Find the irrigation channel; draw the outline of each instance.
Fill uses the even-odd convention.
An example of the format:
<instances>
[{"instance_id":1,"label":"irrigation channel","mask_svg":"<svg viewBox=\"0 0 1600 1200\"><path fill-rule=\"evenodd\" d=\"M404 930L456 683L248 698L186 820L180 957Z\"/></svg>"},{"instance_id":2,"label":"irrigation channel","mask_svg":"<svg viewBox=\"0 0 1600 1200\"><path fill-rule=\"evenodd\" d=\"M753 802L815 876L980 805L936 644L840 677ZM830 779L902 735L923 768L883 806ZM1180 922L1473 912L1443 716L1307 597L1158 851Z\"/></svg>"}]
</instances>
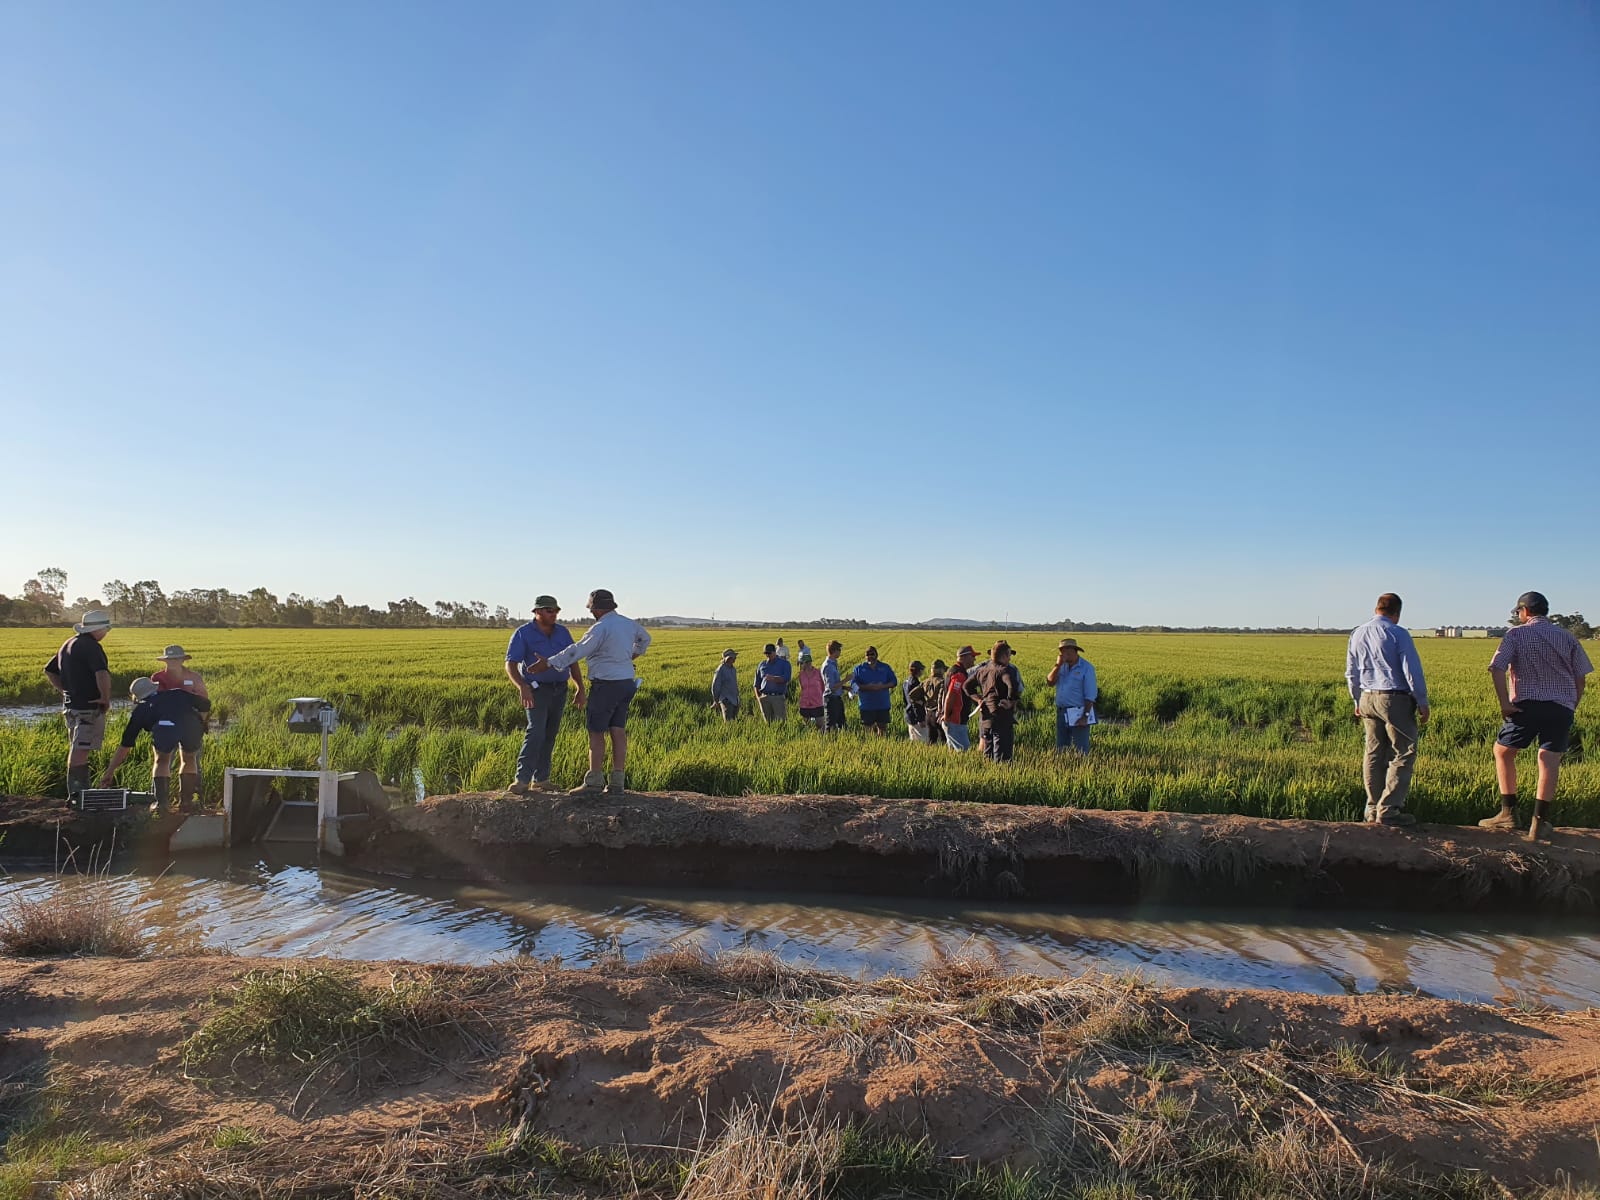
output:
<instances>
[{"instance_id":1,"label":"irrigation channel","mask_svg":"<svg viewBox=\"0 0 1600 1200\"><path fill-rule=\"evenodd\" d=\"M1478 1002L1530 1002L1571 1010L1600 1004L1600 934L1591 917L1518 919L1387 913L1064 908L977 902L578 887L506 888L360 876L288 847L185 856L160 874L136 873L109 877L127 905L145 917L155 951L206 947L268 957L325 956L482 964L525 952L579 966L618 953L633 961L670 946L772 950L786 960L855 975L913 972L933 955L967 948L995 954L1008 969L1033 972L1132 971L1158 984L1270 989L1325 994L1397 991ZM62 883L52 874L19 871L0 879L0 908L13 897L45 898Z\"/></svg>"}]
</instances>

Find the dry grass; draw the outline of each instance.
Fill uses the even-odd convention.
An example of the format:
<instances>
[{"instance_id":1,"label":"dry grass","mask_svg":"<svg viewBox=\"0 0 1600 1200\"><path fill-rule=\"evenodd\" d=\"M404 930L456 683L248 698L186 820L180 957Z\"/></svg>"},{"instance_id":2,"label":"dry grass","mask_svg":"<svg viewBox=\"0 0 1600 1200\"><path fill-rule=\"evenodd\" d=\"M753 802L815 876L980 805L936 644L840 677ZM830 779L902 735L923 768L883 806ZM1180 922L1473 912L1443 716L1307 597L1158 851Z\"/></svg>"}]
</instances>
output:
<instances>
[{"instance_id":1,"label":"dry grass","mask_svg":"<svg viewBox=\"0 0 1600 1200\"><path fill-rule=\"evenodd\" d=\"M696 1148L676 1200L821 1200L830 1193L827 1185L839 1166L841 1147L840 1126L814 1118L773 1122L771 1113L752 1100L745 1100L727 1113L721 1135L712 1144Z\"/></svg>"},{"instance_id":2,"label":"dry grass","mask_svg":"<svg viewBox=\"0 0 1600 1200\"><path fill-rule=\"evenodd\" d=\"M0 945L8 953L20 956L66 955L137 957L145 952L148 937L140 919L126 908L125 901L110 882L99 875L85 878L63 877L55 891L45 900L13 898L0 911Z\"/></svg>"}]
</instances>

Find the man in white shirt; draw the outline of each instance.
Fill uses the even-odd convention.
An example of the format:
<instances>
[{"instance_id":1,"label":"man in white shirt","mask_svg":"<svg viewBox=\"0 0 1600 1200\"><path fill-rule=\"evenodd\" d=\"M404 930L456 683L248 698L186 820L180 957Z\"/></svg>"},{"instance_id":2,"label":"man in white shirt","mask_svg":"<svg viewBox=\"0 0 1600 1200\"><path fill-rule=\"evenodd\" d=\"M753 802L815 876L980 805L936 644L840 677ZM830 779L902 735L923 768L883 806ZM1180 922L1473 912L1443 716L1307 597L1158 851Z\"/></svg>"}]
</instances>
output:
<instances>
[{"instance_id":1,"label":"man in white shirt","mask_svg":"<svg viewBox=\"0 0 1600 1200\"><path fill-rule=\"evenodd\" d=\"M636 686L633 661L645 653L652 639L642 625L618 613L616 602L610 590L598 589L590 593L586 606L596 620L582 639L546 660L537 656L529 665L530 674L545 670L565 670L580 659L588 659L589 687L586 721L589 738L589 767L583 782L572 794L591 795L604 791L616 795L624 794L627 744L626 723ZM612 770L607 784L605 770L605 738L609 731L612 745Z\"/></svg>"}]
</instances>

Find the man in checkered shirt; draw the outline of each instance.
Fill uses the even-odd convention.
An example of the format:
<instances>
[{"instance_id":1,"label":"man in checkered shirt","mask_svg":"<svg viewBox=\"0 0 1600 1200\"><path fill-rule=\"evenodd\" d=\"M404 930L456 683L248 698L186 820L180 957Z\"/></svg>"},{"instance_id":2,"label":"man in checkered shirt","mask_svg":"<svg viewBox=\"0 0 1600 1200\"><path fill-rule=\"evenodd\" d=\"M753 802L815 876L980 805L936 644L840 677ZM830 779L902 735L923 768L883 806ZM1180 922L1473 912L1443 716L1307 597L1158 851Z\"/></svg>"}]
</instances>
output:
<instances>
[{"instance_id":1,"label":"man in checkered shirt","mask_svg":"<svg viewBox=\"0 0 1600 1200\"><path fill-rule=\"evenodd\" d=\"M1551 840L1550 804L1554 800L1561 758L1569 746L1571 725L1593 666L1574 635L1548 621L1549 605L1543 594L1531 591L1519 596L1514 616L1518 623L1507 630L1489 668L1505 721L1495 744L1495 764L1503 808L1498 815L1479 821L1481 827L1509 832L1517 830L1517 751L1539 743L1536 803L1527 838L1531 841Z\"/></svg>"}]
</instances>

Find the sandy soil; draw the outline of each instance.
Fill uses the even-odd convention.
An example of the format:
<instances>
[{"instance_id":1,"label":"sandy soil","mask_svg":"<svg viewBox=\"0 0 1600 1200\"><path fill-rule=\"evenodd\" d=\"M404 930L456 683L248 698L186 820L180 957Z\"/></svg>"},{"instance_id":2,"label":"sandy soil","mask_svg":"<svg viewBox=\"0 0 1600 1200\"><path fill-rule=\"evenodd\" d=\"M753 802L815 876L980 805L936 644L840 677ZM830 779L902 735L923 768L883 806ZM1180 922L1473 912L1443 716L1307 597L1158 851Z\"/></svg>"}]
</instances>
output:
<instances>
[{"instance_id":1,"label":"sandy soil","mask_svg":"<svg viewBox=\"0 0 1600 1200\"><path fill-rule=\"evenodd\" d=\"M241 1062L214 1073L185 1073L179 1047L247 971L308 965L204 956L152 961L0 959L0 1079L47 1079L61 1106L55 1124L136 1145L140 1161L198 1161L209 1172L250 1160L278 1177L332 1175L399 1139L473 1163L513 1124L581 1146L693 1146L736 1102L752 1097L775 1113L821 1113L865 1121L872 1129L929 1138L942 1154L1034 1165L1111 1135L1169 1095L1193 1116L1239 1128L1273 1124L1291 1110L1363 1163L1387 1158L1425 1172L1480 1168L1515 1189L1565 1173L1600 1181L1600 1013L1544 1015L1397 996L1318 998L1272 993L1150 989L1109 979L996 981L981 963L948 962L918 981L868 984L787 971L755 958L712 963L684 956L577 971L527 961L480 969L367 963L349 968L374 985L425 973L469 1008L482 1049L442 1040L436 1061L383 1063L362 1082L303 1083L304 1072L262 1070ZM210 1146L225 1125L254 1131L262 1141L246 1158Z\"/></svg>"},{"instance_id":2,"label":"sandy soil","mask_svg":"<svg viewBox=\"0 0 1600 1200\"><path fill-rule=\"evenodd\" d=\"M378 872L525 882L565 878L674 885L783 887L915 895L1022 897L1047 900L1151 901L1315 907L1490 908L1590 911L1600 899L1600 831L1563 831L1548 845L1468 827L1421 826L1411 832L1368 825L1151 812L1108 811L829 796L715 797L684 793L629 794L619 798L444 796L376 815L367 830L351 833L353 863Z\"/></svg>"}]
</instances>

